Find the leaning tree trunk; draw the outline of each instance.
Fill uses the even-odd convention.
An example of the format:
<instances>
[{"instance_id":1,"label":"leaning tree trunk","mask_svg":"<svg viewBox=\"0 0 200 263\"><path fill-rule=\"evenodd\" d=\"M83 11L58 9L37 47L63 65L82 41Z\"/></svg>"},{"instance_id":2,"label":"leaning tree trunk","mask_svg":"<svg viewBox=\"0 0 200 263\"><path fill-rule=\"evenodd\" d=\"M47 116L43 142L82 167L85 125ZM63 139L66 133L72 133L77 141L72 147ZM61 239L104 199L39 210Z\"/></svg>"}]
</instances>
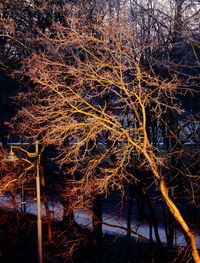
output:
<instances>
[{"instance_id":1,"label":"leaning tree trunk","mask_svg":"<svg viewBox=\"0 0 200 263\"><path fill-rule=\"evenodd\" d=\"M145 150L144 149L143 153L149 164L151 168L151 170L154 176L158 179L161 192L164 199L169 209L178 223L179 223L185 232L189 239L190 240L191 250L192 255L195 262L196 263L200 263L200 258L197 247L196 242L195 236L194 234L188 226L186 222L183 218L179 210L174 203L170 197L168 193L168 189L165 183L164 177L160 175L157 164L156 165L155 157L154 155L149 153Z\"/></svg>"}]
</instances>

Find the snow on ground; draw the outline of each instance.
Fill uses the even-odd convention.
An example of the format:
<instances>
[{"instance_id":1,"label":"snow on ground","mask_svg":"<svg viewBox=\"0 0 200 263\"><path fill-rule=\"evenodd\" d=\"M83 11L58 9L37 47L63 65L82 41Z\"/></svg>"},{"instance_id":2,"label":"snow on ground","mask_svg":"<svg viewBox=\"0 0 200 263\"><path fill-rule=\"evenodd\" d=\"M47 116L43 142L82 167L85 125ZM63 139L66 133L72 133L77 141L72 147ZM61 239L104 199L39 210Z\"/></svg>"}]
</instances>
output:
<instances>
[{"instance_id":1,"label":"snow on ground","mask_svg":"<svg viewBox=\"0 0 200 263\"><path fill-rule=\"evenodd\" d=\"M125 217L117 215L112 215L108 213L103 213L103 221L105 224L103 224L103 233L105 233L113 235L126 236L126 230L122 229L127 227ZM89 229L92 227L92 212L88 214L82 210L76 209L74 212L75 221L80 225L85 227ZM58 202L53 202L49 201L49 208L51 212L52 219L59 221L63 220L62 219L63 213L63 209L62 205ZM149 239L149 225L145 224L141 225L142 224L136 221L137 220L132 220L132 224L131 226L132 230L145 237ZM25 205L26 203L26 212L32 214L37 215L37 204L36 199L27 199ZM3 209L3 207L13 209L11 197L7 196L0 196L0 205ZM182 246L186 246L186 243L183 234L178 231L176 233L176 245ZM163 227L158 227L160 236L161 242L166 243L166 238L165 231ZM20 196L17 196L16 200L19 211L23 206ZM45 215L45 207L42 201L41 207L42 211L41 211L43 218ZM197 235L197 245L200 249L200 235ZM154 232L153 233L153 240L156 240ZM133 237L137 237L136 235L132 234ZM107 224L114 225L114 226L109 226ZM117 226L119 227L113 227Z\"/></svg>"}]
</instances>

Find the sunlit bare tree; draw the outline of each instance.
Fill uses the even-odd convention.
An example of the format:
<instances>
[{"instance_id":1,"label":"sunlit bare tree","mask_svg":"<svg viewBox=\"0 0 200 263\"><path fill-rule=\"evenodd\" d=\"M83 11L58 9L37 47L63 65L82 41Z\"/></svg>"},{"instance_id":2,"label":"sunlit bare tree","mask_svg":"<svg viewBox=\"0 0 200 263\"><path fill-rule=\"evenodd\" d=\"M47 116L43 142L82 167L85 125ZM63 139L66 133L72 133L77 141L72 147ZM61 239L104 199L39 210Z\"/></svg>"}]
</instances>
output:
<instances>
[{"instance_id":1,"label":"sunlit bare tree","mask_svg":"<svg viewBox=\"0 0 200 263\"><path fill-rule=\"evenodd\" d=\"M88 21L84 16L79 19L75 15L72 19L66 18L66 26L58 22L54 24L34 42L40 45L40 50L24 61L24 70L34 84L32 92L19 95L20 102L25 105L19 113L21 119L20 130L42 141L43 144L56 144L60 154L58 158L60 165L70 164L65 170L72 176L68 182L68 200L71 200L71 209L81 207L86 209L97 194L108 193L108 189L119 189L123 192L124 181L134 182L140 179L131 171L130 167L134 162L144 171L150 171L154 179L155 190L159 188L163 199L176 220L182 227L190 241L192 255L196 263L200 261L194 234L188 226L177 207L170 197L168 191L162 171L168 163L165 157L159 154L159 149L151 143L148 132L147 119L149 112L157 123L162 122L163 113L170 112L181 113L177 100L180 82L173 70L169 79L164 79L142 65L142 57L145 46L138 42L137 36L132 29L132 24L125 14L120 17L112 18L105 16L96 16L96 22Z\"/></svg>"}]
</instances>

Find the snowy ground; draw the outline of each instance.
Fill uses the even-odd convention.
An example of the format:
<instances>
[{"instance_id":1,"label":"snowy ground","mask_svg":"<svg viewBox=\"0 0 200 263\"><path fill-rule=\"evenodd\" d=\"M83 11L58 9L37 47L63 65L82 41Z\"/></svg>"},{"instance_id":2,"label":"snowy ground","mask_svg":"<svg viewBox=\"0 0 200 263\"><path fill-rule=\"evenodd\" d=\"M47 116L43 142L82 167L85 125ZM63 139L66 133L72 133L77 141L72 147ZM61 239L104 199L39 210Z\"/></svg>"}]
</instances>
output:
<instances>
[{"instance_id":1,"label":"snowy ground","mask_svg":"<svg viewBox=\"0 0 200 263\"><path fill-rule=\"evenodd\" d=\"M107 208L103 213L103 232L109 234L122 236L126 236L126 230L122 229L123 227L126 228L126 221L124 216L118 213L109 213ZM90 229L92 225L92 213L88 214L82 210L76 209L78 210L74 210L74 215L76 222L80 225ZM58 221L62 220L63 213L63 209L62 205L58 202L49 202L49 208L51 212L52 218L53 219ZM145 237L149 239L149 224L142 224L135 220L132 220L132 230ZM37 203L35 199L34 200L30 200L26 201L26 212L32 214L37 215ZM0 206L3 207L12 209L12 202L10 196L0 196ZM183 234L177 231L176 236L176 245L182 246L186 246L186 243ZM159 232L161 242L166 243L166 238L164 229L160 225ZM22 206L20 196L16 198L19 209L20 210ZM200 234L197 237L197 245L200 249ZM42 216L45 216L45 210L43 202L42 205ZM153 232L153 238L155 241L155 236ZM106 224L114 225L116 226L110 226ZM137 237L134 233L132 236Z\"/></svg>"}]
</instances>

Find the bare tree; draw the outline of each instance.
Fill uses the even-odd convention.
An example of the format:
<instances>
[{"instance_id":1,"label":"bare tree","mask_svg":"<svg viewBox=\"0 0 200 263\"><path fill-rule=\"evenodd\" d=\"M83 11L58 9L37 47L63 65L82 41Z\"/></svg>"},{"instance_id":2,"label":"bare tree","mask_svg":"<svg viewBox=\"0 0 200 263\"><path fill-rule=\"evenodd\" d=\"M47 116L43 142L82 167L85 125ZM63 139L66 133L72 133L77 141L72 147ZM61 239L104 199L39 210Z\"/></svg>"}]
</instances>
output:
<instances>
[{"instance_id":1,"label":"bare tree","mask_svg":"<svg viewBox=\"0 0 200 263\"><path fill-rule=\"evenodd\" d=\"M163 112L172 111L180 113L181 111L176 100L176 95L179 90L179 80L175 73L171 73L172 78L167 80L154 74L142 66L141 60L144 48L137 40L137 36L132 31L129 20L124 15L115 19L100 16L96 16L96 23L74 17L70 19L66 17L67 27L59 23L54 24L48 31L42 34L38 41L43 47L42 52L34 53L31 58L24 61L24 68L28 76L35 84L32 93L21 94L19 102L25 101L26 106L19 113L23 121L21 125L21 131L29 131L32 137L39 138L46 144L56 144L60 152L59 161L61 165L68 163L72 164L68 171L71 175L71 189L68 194L72 201L71 208L88 206L95 195L106 193L109 188L123 190L123 181L138 181L134 174L130 173L128 168L134 158L142 169L151 172L154 178L155 190L158 186L163 198L177 222L181 225L190 241L192 255L196 263L200 260L196 245L195 236L183 218L179 210L169 195L162 169L167 163L165 158L159 155L159 150L152 145L148 134L147 120L148 112L159 122ZM105 147L106 143L106 135L108 133L109 147ZM79 171L81 175L73 177L74 171ZM114 161L110 156L115 156ZM106 96L110 100L105 100Z\"/></svg>"}]
</instances>

